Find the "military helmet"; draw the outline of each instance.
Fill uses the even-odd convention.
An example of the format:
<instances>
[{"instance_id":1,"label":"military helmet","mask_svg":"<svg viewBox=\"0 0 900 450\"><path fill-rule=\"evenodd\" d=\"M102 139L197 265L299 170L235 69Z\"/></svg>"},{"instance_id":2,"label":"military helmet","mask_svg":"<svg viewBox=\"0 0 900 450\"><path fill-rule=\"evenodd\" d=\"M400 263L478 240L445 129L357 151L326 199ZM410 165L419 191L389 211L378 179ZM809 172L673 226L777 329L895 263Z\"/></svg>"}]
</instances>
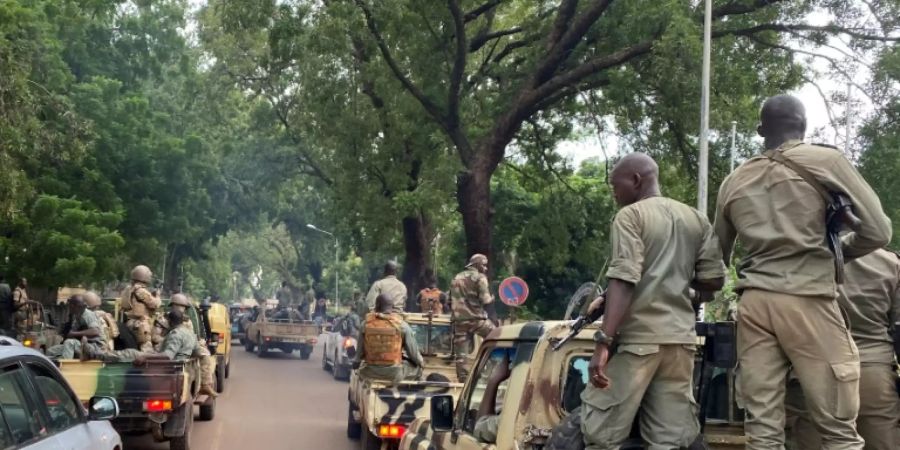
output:
<instances>
[{"instance_id":1,"label":"military helmet","mask_svg":"<svg viewBox=\"0 0 900 450\"><path fill-rule=\"evenodd\" d=\"M131 278L133 281L137 281L149 284L152 278L152 272L149 267L142 265L138 265L132 269Z\"/></svg>"},{"instance_id":2,"label":"military helmet","mask_svg":"<svg viewBox=\"0 0 900 450\"><path fill-rule=\"evenodd\" d=\"M191 304L186 295L180 293L174 294L171 298L170 305L176 305L186 307L191 307Z\"/></svg>"},{"instance_id":3,"label":"military helmet","mask_svg":"<svg viewBox=\"0 0 900 450\"><path fill-rule=\"evenodd\" d=\"M471 256L468 263L465 267L471 267L477 264L481 264L485 265L488 264L488 259L485 255L476 253Z\"/></svg>"},{"instance_id":4,"label":"military helmet","mask_svg":"<svg viewBox=\"0 0 900 450\"><path fill-rule=\"evenodd\" d=\"M84 292L83 296L85 303L88 308L96 308L102 305L102 301L99 295L92 291L89 291L85 293Z\"/></svg>"}]
</instances>

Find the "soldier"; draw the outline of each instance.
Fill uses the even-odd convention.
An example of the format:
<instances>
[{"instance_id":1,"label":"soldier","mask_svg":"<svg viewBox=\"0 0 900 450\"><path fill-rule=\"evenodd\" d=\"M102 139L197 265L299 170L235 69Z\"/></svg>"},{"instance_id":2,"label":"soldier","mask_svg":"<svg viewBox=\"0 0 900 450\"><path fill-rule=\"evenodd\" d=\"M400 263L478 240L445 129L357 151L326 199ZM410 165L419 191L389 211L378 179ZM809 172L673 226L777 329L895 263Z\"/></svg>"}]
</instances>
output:
<instances>
[{"instance_id":1,"label":"soldier","mask_svg":"<svg viewBox=\"0 0 900 450\"><path fill-rule=\"evenodd\" d=\"M393 311L399 313L404 312L408 293L407 286L397 278L398 266L396 262L389 261L384 265L383 272L383 278L373 283L367 295L366 300L370 311L374 309L377 296L384 294L394 301Z\"/></svg>"},{"instance_id":2,"label":"soldier","mask_svg":"<svg viewBox=\"0 0 900 450\"><path fill-rule=\"evenodd\" d=\"M97 317L92 311L88 311L84 297L80 295L74 295L68 299L69 323L63 330L68 330L65 334L65 339L63 343L50 347L47 351L47 357L61 359L72 359L76 357L91 355L101 352L105 349L101 325Z\"/></svg>"},{"instance_id":3,"label":"soldier","mask_svg":"<svg viewBox=\"0 0 900 450\"><path fill-rule=\"evenodd\" d=\"M436 281L430 277L427 287L423 288L418 294L418 301L421 312L426 313L430 312L434 315L439 315L443 313L444 307L447 301L447 295L436 287Z\"/></svg>"},{"instance_id":4,"label":"soldier","mask_svg":"<svg viewBox=\"0 0 900 450\"><path fill-rule=\"evenodd\" d=\"M384 293L376 298L375 310L366 315L364 327L359 336L360 348L353 366L359 368L359 375L366 378L397 382L410 379L417 380L421 378L424 362L418 347L414 333L398 314L391 311L397 304Z\"/></svg>"},{"instance_id":5,"label":"soldier","mask_svg":"<svg viewBox=\"0 0 900 450\"><path fill-rule=\"evenodd\" d=\"M199 393L215 397L218 395L213 387L216 362L207 348L206 341L197 338L193 325L187 314L187 309L193 306L186 295L178 293L172 296L169 305L170 310L175 310L180 312L184 316L184 320L178 325L194 335L194 339L197 344L195 350L199 359L201 384ZM162 316L157 319L154 327L154 336L160 343L154 345L156 351L161 352L168 335L173 329L173 324L170 324L166 316Z\"/></svg>"},{"instance_id":6,"label":"soldier","mask_svg":"<svg viewBox=\"0 0 900 450\"><path fill-rule=\"evenodd\" d=\"M610 265L606 275L609 280L603 324L594 336L595 350L588 367L591 382L582 393L582 430L587 449L618 449L627 439L639 409L642 437L651 449L687 448L700 433L692 381L696 341L694 308L689 289L712 293L723 286L725 271L719 248L708 219L700 212L677 201L661 196L658 181L659 168L650 156L640 153L632 153L624 157L614 168L610 177L615 201L621 208L612 223ZM619 344L613 358L610 353L613 342Z\"/></svg>"},{"instance_id":7,"label":"soldier","mask_svg":"<svg viewBox=\"0 0 900 450\"><path fill-rule=\"evenodd\" d=\"M101 332L106 348L110 349L114 349L114 341L119 335L118 325L113 316L100 308L103 303L99 295L91 291L87 291L83 296L86 305L88 310L93 312L97 317L101 327Z\"/></svg>"},{"instance_id":8,"label":"soldier","mask_svg":"<svg viewBox=\"0 0 900 450\"><path fill-rule=\"evenodd\" d=\"M15 310L13 305L12 290L10 286L6 281L5 277L0 273L0 333L7 335L14 335L13 330L13 321Z\"/></svg>"},{"instance_id":9,"label":"soldier","mask_svg":"<svg viewBox=\"0 0 900 450\"><path fill-rule=\"evenodd\" d=\"M121 306L127 320L125 324L134 335L140 350L148 352L153 350L152 336L152 320L161 303L159 298L151 294L147 288L152 278L152 273L148 267L139 264L132 271L131 275L132 283L121 294Z\"/></svg>"},{"instance_id":10,"label":"soldier","mask_svg":"<svg viewBox=\"0 0 900 450\"><path fill-rule=\"evenodd\" d=\"M726 263L730 262L734 241L739 239L746 254L740 266L736 290L740 295L737 339L741 390L747 412L745 427L748 438L747 449L780 448L784 446L784 412L785 380L791 365L806 395L810 417L822 434L822 449L863 449L863 443L854 426L858 410L859 355L841 315L836 299L834 257L825 243L826 203L816 188L791 168L761 155L749 159L726 178L719 190L715 226ZM765 149L778 152L804 170L829 191L846 195L862 223L858 230L843 237L843 253L849 259L861 257L888 244L891 236L891 223L883 212L878 197L841 152L831 148L803 143L806 126L805 110L801 102L792 96L783 95L769 98L762 107L758 132L764 139Z\"/></svg>"},{"instance_id":11,"label":"soldier","mask_svg":"<svg viewBox=\"0 0 900 450\"><path fill-rule=\"evenodd\" d=\"M183 311L176 309L171 309L162 317L171 327L160 346L159 352L144 352L134 349L128 349L116 351L102 351L93 356L108 362L133 362L137 365L143 365L147 359L162 360L174 360L183 361L191 358L199 346L194 332L183 326L187 318Z\"/></svg>"},{"instance_id":12,"label":"soldier","mask_svg":"<svg viewBox=\"0 0 900 450\"><path fill-rule=\"evenodd\" d=\"M277 291L275 296L281 306L288 307L294 306L292 293L288 285L287 281L282 281L281 286Z\"/></svg>"},{"instance_id":13,"label":"soldier","mask_svg":"<svg viewBox=\"0 0 900 450\"><path fill-rule=\"evenodd\" d=\"M304 305L301 306L302 313L307 317L312 317L313 311L316 304L316 293L313 287L312 283L310 283L309 288L305 294L305 300Z\"/></svg>"},{"instance_id":14,"label":"soldier","mask_svg":"<svg viewBox=\"0 0 900 450\"><path fill-rule=\"evenodd\" d=\"M24 278L20 278L12 295L13 302L13 306L15 310L15 327L17 335L20 336L24 335L26 331L26 326L28 319L28 312L26 306L28 301L27 288L27 280Z\"/></svg>"},{"instance_id":15,"label":"soldier","mask_svg":"<svg viewBox=\"0 0 900 450\"><path fill-rule=\"evenodd\" d=\"M481 254L474 254L470 258L465 270L456 275L451 284L452 322L454 331L453 344L456 355L456 371L459 382L463 382L468 378L470 362L467 353L470 332L485 338L494 328L494 324L489 320L484 307L493 302L493 296L489 293L488 280L486 275L488 268L488 260L486 256Z\"/></svg>"},{"instance_id":16,"label":"soldier","mask_svg":"<svg viewBox=\"0 0 900 450\"><path fill-rule=\"evenodd\" d=\"M845 269L846 280L839 292L838 303L848 315L853 339L859 351L861 365L859 387L860 408L857 423L857 430L865 442L865 450L897 450L900 446L900 437L897 426L900 421L900 406L895 383L897 376L892 367L895 359L892 329L900 318L900 258L894 253L881 249L846 264ZM801 450L823 449L819 433L812 424L805 409L802 391L797 383L791 383L788 388L786 407L791 415L798 416L792 431L793 448Z\"/></svg>"}]
</instances>

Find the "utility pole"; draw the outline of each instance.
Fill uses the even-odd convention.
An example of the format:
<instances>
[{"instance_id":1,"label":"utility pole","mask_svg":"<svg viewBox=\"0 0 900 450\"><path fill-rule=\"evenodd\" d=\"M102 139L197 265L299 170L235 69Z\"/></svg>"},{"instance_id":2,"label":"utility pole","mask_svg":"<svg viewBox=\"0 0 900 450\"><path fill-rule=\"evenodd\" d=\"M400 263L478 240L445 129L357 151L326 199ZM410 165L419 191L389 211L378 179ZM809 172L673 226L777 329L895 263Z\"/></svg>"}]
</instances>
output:
<instances>
[{"instance_id":1,"label":"utility pole","mask_svg":"<svg viewBox=\"0 0 900 450\"><path fill-rule=\"evenodd\" d=\"M698 198L697 202L698 208L703 214L707 214L708 186L708 171L709 107L711 43L712 0L705 0L704 35L702 70L701 105L699 160Z\"/></svg>"},{"instance_id":2,"label":"utility pole","mask_svg":"<svg viewBox=\"0 0 900 450\"><path fill-rule=\"evenodd\" d=\"M736 153L736 128L737 122L732 120L731 124L732 126L731 135L730 158L730 171L728 172L733 172L735 167Z\"/></svg>"},{"instance_id":3,"label":"utility pole","mask_svg":"<svg viewBox=\"0 0 900 450\"><path fill-rule=\"evenodd\" d=\"M845 114L846 117L845 122L845 134L844 153L846 157L851 159L851 133L852 117L851 113L852 95L852 84L848 82L847 87L846 109Z\"/></svg>"}]
</instances>

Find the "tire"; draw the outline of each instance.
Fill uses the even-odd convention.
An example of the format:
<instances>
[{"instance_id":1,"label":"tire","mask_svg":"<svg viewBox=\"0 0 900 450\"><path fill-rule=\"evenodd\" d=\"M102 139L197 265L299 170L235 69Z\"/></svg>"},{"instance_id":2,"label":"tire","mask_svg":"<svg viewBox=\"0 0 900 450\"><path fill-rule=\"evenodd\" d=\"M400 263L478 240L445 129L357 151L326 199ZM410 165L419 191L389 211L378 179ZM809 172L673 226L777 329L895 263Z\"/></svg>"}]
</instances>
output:
<instances>
[{"instance_id":1,"label":"tire","mask_svg":"<svg viewBox=\"0 0 900 450\"><path fill-rule=\"evenodd\" d=\"M361 446L362 450L380 450L381 448L382 440L377 437L371 433L368 429L363 430L364 436L362 436L362 444Z\"/></svg>"},{"instance_id":2,"label":"tire","mask_svg":"<svg viewBox=\"0 0 900 450\"><path fill-rule=\"evenodd\" d=\"M312 352L312 348L307 346L300 348L300 359L303 360L307 360L309 359Z\"/></svg>"},{"instance_id":3,"label":"tire","mask_svg":"<svg viewBox=\"0 0 900 450\"><path fill-rule=\"evenodd\" d=\"M347 431L347 437L350 439L356 440L360 439L361 435L362 427L360 423L353 418L353 408L352 403L348 403L348 408Z\"/></svg>"},{"instance_id":4,"label":"tire","mask_svg":"<svg viewBox=\"0 0 900 450\"><path fill-rule=\"evenodd\" d=\"M215 373L216 381L216 392L221 394L225 391L225 387L226 368L223 363L221 366L217 365Z\"/></svg>"},{"instance_id":5,"label":"tire","mask_svg":"<svg viewBox=\"0 0 900 450\"><path fill-rule=\"evenodd\" d=\"M194 419L192 405L192 400L189 399L189 402L183 407L191 408L188 414L188 422L185 427L185 431L183 435L178 437L174 437L169 440L169 450L190 450L190 438Z\"/></svg>"},{"instance_id":6,"label":"tire","mask_svg":"<svg viewBox=\"0 0 900 450\"><path fill-rule=\"evenodd\" d=\"M199 405L199 420L204 421L209 421L213 420L215 416L216 404L216 399L210 399L206 403ZM217 389L218 392L218 386Z\"/></svg>"},{"instance_id":7,"label":"tire","mask_svg":"<svg viewBox=\"0 0 900 450\"><path fill-rule=\"evenodd\" d=\"M244 339L244 347L247 352L253 352L255 347L253 342L252 341L248 339Z\"/></svg>"},{"instance_id":8,"label":"tire","mask_svg":"<svg viewBox=\"0 0 900 450\"><path fill-rule=\"evenodd\" d=\"M329 364L331 365L328 364L326 354L327 356L327 348L323 348L322 363L322 369L327 372L333 370L334 364L335 363Z\"/></svg>"},{"instance_id":9,"label":"tire","mask_svg":"<svg viewBox=\"0 0 900 450\"><path fill-rule=\"evenodd\" d=\"M230 360L225 366L225 378L229 378L230 376Z\"/></svg>"},{"instance_id":10,"label":"tire","mask_svg":"<svg viewBox=\"0 0 900 450\"><path fill-rule=\"evenodd\" d=\"M266 354L268 351L267 347L262 339L261 335L257 336L259 344L256 347L256 353L258 357L263 358Z\"/></svg>"}]
</instances>

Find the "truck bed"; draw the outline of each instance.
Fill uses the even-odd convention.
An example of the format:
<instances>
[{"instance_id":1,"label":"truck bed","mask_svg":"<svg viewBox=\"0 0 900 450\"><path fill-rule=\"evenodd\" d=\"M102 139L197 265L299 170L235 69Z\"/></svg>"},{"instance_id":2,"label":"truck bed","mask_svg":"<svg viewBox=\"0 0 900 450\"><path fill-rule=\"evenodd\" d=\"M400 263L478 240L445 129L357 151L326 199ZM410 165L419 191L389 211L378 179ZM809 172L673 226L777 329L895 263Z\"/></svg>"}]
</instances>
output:
<instances>
[{"instance_id":1,"label":"truck bed","mask_svg":"<svg viewBox=\"0 0 900 450\"><path fill-rule=\"evenodd\" d=\"M430 416L431 398L438 395L451 395L456 399L460 394L464 384L452 382L403 381L395 385L379 380L362 380L355 371L351 380L351 396L362 397L351 400L359 411L361 423L367 428L374 431L379 424L398 424L408 426L417 418L426 418Z\"/></svg>"},{"instance_id":2,"label":"truck bed","mask_svg":"<svg viewBox=\"0 0 900 450\"><path fill-rule=\"evenodd\" d=\"M108 363L99 361L59 360L60 371L72 387L81 402L87 403L92 396L109 396L117 399L121 412L120 417L138 416L143 412L145 400L170 400L174 408L187 400L182 398L182 394L190 391L185 373L185 361L149 361L145 367L136 367L131 363Z\"/></svg>"}]
</instances>

